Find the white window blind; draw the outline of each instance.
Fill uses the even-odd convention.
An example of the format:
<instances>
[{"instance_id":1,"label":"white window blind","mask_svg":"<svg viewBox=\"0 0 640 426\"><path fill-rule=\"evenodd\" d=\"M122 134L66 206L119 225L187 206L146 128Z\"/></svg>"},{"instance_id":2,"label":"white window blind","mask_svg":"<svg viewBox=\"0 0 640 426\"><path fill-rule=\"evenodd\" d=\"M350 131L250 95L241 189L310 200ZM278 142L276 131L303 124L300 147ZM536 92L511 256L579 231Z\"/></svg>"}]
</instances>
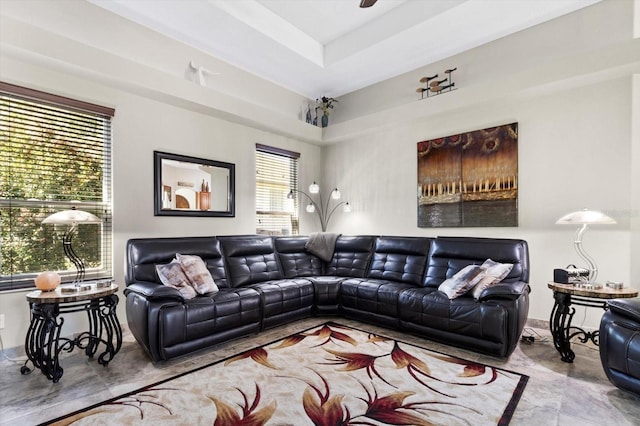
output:
<instances>
[{"instance_id":1,"label":"white window blind","mask_svg":"<svg viewBox=\"0 0 640 426\"><path fill-rule=\"evenodd\" d=\"M298 210L298 160L301 154L260 144L256 144L256 230L257 234L278 235L297 235L299 231ZM293 198L286 197L293 189Z\"/></svg>"},{"instance_id":2,"label":"white window blind","mask_svg":"<svg viewBox=\"0 0 640 426\"><path fill-rule=\"evenodd\" d=\"M73 281L76 269L63 252L62 236L69 226L59 225L42 225L42 220L53 213L74 207L94 214L103 220L101 224L79 225L73 240L73 249L84 262L86 269L86 280L112 277L111 119L115 110L0 82L0 290L33 286L33 278L41 271L58 271L65 282Z\"/></svg>"}]
</instances>

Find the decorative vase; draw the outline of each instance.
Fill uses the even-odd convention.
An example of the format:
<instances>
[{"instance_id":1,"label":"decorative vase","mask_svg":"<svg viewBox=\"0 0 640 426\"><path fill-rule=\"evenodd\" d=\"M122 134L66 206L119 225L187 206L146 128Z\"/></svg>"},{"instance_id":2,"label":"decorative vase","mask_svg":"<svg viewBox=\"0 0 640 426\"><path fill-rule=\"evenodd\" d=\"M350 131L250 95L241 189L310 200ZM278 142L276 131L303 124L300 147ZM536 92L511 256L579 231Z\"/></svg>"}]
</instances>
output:
<instances>
[{"instance_id":1,"label":"decorative vase","mask_svg":"<svg viewBox=\"0 0 640 426\"><path fill-rule=\"evenodd\" d=\"M328 122L329 116L326 114L324 114L321 118L321 125L323 128L328 126Z\"/></svg>"},{"instance_id":2,"label":"decorative vase","mask_svg":"<svg viewBox=\"0 0 640 426\"><path fill-rule=\"evenodd\" d=\"M310 106L308 106L308 109L306 113L306 123L312 124L312 118Z\"/></svg>"},{"instance_id":3,"label":"decorative vase","mask_svg":"<svg viewBox=\"0 0 640 426\"><path fill-rule=\"evenodd\" d=\"M35 284L38 289L42 291L52 291L56 289L61 282L61 278L59 274L55 272L41 272L35 279Z\"/></svg>"}]
</instances>

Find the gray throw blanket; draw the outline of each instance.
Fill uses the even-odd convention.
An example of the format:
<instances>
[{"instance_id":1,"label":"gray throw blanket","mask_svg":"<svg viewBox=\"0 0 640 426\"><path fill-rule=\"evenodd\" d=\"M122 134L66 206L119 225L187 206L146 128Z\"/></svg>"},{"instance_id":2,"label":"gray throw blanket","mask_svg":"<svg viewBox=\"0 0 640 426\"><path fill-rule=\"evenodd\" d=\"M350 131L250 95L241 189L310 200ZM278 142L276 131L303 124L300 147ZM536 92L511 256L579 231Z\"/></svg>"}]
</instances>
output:
<instances>
[{"instance_id":1,"label":"gray throw blanket","mask_svg":"<svg viewBox=\"0 0 640 426\"><path fill-rule=\"evenodd\" d=\"M331 261L335 248L336 241L340 234L322 232L318 233L313 233L309 235L309 238L305 245L306 251L315 255L325 262Z\"/></svg>"}]
</instances>

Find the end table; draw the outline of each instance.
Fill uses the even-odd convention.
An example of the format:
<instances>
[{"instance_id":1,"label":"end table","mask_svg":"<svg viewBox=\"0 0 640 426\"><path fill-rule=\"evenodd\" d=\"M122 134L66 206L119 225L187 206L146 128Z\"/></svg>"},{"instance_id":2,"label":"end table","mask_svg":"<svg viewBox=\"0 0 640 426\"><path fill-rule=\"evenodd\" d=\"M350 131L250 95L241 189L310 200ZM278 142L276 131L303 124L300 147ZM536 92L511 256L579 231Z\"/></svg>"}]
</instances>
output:
<instances>
[{"instance_id":1,"label":"end table","mask_svg":"<svg viewBox=\"0 0 640 426\"><path fill-rule=\"evenodd\" d=\"M630 288L615 289L607 287L603 287L596 289L587 289L569 284L551 282L547 285L554 293L555 303L550 316L550 329L556 350L560 353L562 361L572 363L575 358L575 354L570 348L570 340L577 335L582 344L590 340L595 344L599 346L599 329L592 332L583 330L582 328L570 325L576 309L570 305L590 307L598 307L604 310L608 310L607 299L630 298L638 296L638 291Z\"/></svg>"},{"instance_id":2,"label":"end table","mask_svg":"<svg viewBox=\"0 0 640 426\"><path fill-rule=\"evenodd\" d=\"M120 349L122 344L122 330L116 315L118 285L113 284L108 287L100 288L92 286L89 290L76 293L62 293L59 288L53 291L45 292L39 290L28 293L26 297L31 309L31 319L25 342L25 349L28 359L20 370L23 375L32 372L26 365L29 361L54 383L59 381L63 374L63 369L59 362L59 356L62 351L70 352L76 347L83 349L88 357L94 357L101 343L105 346L104 351L98 355L98 362L106 367ZM59 336L65 319L62 314L86 311L89 322L89 331L81 333L72 339Z\"/></svg>"}]
</instances>

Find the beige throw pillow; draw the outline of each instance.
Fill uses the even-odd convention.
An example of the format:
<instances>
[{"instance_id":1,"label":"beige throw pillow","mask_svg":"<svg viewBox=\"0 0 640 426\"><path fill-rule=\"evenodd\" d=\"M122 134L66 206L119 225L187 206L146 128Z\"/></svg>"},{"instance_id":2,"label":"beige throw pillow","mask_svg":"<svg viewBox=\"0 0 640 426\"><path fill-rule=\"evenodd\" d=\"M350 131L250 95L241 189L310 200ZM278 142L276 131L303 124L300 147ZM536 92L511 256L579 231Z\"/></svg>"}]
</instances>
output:
<instances>
[{"instance_id":1,"label":"beige throw pillow","mask_svg":"<svg viewBox=\"0 0 640 426\"><path fill-rule=\"evenodd\" d=\"M457 273L452 277L444 281L437 289L443 292L452 300L466 293L480 281L484 275L484 269L479 265L468 265Z\"/></svg>"},{"instance_id":2,"label":"beige throw pillow","mask_svg":"<svg viewBox=\"0 0 640 426\"><path fill-rule=\"evenodd\" d=\"M196 297L196 291L191 285L189 280L183 271L179 262L175 258L171 263L163 265L156 265L156 272L161 282L165 285L176 289L179 291L183 298L187 300Z\"/></svg>"},{"instance_id":3,"label":"beige throw pillow","mask_svg":"<svg viewBox=\"0 0 640 426\"><path fill-rule=\"evenodd\" d=\"M496 262L491 259L487 259L481 266L484 270L484 276L482 277L471 291L471 293L474 299L478 300L483 290L489 287L499 283L510 273L513 267L513 264Z\"/></svg>"},{"instance_id":4,"label":"beige throw pillow","mask_svg":"<svg viewBox=\"0 0 640 426\"><path fill-rule=\"evenodd\" d=\"M180 264L183 271L198 294L205 294L219 291L218 287L215 283L203 260L199 256L193 255L186 255L176 254L176 258Z\"/></svg>"}]
</instances>

